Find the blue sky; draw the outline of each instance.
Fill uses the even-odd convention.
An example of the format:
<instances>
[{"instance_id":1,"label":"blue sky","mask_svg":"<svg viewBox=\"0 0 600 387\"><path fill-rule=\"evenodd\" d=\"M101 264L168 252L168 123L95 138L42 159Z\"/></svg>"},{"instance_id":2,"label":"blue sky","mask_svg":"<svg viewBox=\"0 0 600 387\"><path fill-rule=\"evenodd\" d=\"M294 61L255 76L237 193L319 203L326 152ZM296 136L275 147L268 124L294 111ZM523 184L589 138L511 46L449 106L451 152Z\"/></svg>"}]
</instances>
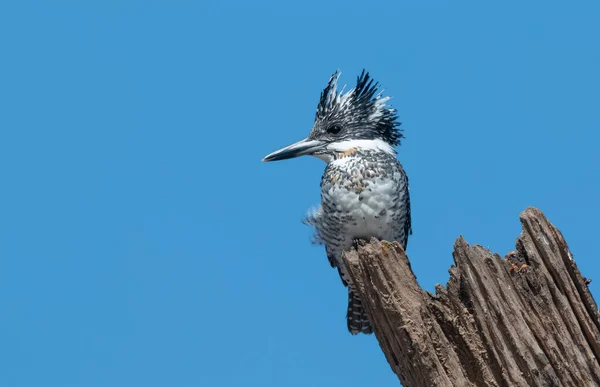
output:
<instances>
[{"instance_id":1,"label":"blue sky","mask_svg":"<svg viewBox=\"0 0 600 387\"><path fill-rule=\"evenodd\" d=\"M3 184L0 193L0 343L0 385L7 386L386 386L398 385L373 336L351 336L345 329L346 292L320 246L310 245L311 230L300 223L307 209L317 204L323 161L307 157L278 163L261 164L263 155L308 135L320 92L334 69L342 69L341 83L351 84L365 67L393 98L407 136L397 155L410 176L414 232L407 247L414 271L426 290L447 281L453 242L459 235L502 254L511 250L520 231L518 214L529 205L539 207L564 234L584 275L598 279L596 220L600 218L599 143L600 69L598 2L587 1L569 7L549 2L504 2L502 8L475 2L386 2L369 5L357 1L285 3L272 1L4 1L0 6L0 171Z\"/></svg>"}]
</instances>

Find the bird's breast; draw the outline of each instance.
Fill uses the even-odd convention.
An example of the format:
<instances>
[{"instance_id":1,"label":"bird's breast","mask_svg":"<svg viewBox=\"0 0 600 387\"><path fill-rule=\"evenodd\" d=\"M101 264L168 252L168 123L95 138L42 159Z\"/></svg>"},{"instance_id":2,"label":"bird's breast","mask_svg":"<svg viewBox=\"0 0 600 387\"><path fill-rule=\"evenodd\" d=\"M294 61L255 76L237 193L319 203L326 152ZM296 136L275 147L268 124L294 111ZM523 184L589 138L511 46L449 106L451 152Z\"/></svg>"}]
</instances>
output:
<instances>
[{"instance_id":1,"label":"bird's breast","mask_svg":"<svg viewBox=\"0 0 600 387\"><path fill-rule=\"evenodd\" d=\"M340 221L339 229L349 238L368 238L372 237L389 238L393 231L390 227L393 222L398 185L393 174L380 173L381 171L359 163L348 163L332 168L328 168L322 184L322 197L324 214L332 221Z\"/></svg>"}]
</instances>

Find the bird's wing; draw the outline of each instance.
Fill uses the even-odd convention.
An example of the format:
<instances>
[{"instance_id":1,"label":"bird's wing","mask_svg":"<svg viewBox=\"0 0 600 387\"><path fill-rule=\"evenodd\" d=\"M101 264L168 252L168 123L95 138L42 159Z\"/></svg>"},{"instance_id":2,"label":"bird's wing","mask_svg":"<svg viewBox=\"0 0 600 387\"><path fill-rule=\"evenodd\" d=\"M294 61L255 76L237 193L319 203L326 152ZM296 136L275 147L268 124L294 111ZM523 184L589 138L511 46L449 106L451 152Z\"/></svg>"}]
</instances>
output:
<instances>
[{"instance_id":1,"label":"bird's wing","mask_svg":"<svg viewBox=\"0 0 600 387\"><path fill-rule=\"evenodd\" d=\"M405 234L408 240L408 235L412 235L412 225L411 212L410 193L408 187L407 190L407 215L404 226ZM408 184L408 177L407 179L407 186Z\"/></svg>"},{"instance_id":2,"label":"bird's wing","mask_svg":"<svg viewBox=\"0 0 600 387\"><path fill-rule=\"evenodd\" d=\"M339 275L344 286L348 286L347 281L345 280L340 267L338 266L338 262L335 258L339 252L335 250L331 244L326 243L326 240L323 227L323 214L322 207L310 211L303 223L314 227L315 233L313 239L313 243L318 244L325 245L328 260L332 268L337 268ZM338 233L337 230L329 230L330 234L327 235L334 235Z\"/></svg>"},{"instance_id":3,"label":"bird's wing","mask_svg":"<svg viewBox=\"0 0 600 387\"><path fill-rule=\"evenodd\" d=\"M325 245L326 247L327 257L332 268L337 266L336 262L334 252L329 249L326 244L324 236L322 227L323 221L323 211L321 205L320 207L312 210L308 213L306 219L302 222L305 224L313 227L315 232L313 239L313 243L316 244Z\"/></svg>"},{"instance_id":4,"label":"bird's wing","mask_svg":"<svg viewBox=\"0 0 600 387\"><path fill-rule=\"evenodd\" d=\"M399 206L398 218L400 229L402 232L397 240L402 244L405 250L407 246L408 238L412 233L411 205L410 198L409 183L408 178L401 164L396 160L399 169L401 174L401 184L399 184L399 190L398 195L399 201L395 204Z\"/></svg>"}]
</instances>

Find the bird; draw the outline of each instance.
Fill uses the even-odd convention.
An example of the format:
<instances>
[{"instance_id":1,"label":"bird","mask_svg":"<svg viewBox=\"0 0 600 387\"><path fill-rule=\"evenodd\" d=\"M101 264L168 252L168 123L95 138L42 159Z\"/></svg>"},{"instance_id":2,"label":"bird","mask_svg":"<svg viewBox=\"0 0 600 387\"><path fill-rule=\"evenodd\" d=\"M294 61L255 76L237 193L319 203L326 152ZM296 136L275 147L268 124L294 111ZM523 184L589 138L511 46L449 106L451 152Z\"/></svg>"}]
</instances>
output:
<instances>
[{"instance_id":1,"label":"bird","mask_svg":"<svg viewBox=\"0 0 600 387\"><path fill-rule=\"evenodd\" d=\"M315 228L314 242L324 245L330 265L337 269L342 282L348 289L347 329L352 335L373 333L373 328L344 264L341 253L352 248L360 240L368 240L373 237L391 242L397 241L406 249L409 234L412 234L410 201L408 177L397 157L396 148L404 137L396 111L388 103L391 97L383 96L383 90L379 91L379 85L364 68L354 87L346 92L344 86L339 92L337 87L341 72L336 70L321 93L313 125L308 137L267 155L261 161L268 162L288 159L306 155L315 156L327 163L321 181L321 205L309 211L304 223Z\"/></svg>"}]
</instances>

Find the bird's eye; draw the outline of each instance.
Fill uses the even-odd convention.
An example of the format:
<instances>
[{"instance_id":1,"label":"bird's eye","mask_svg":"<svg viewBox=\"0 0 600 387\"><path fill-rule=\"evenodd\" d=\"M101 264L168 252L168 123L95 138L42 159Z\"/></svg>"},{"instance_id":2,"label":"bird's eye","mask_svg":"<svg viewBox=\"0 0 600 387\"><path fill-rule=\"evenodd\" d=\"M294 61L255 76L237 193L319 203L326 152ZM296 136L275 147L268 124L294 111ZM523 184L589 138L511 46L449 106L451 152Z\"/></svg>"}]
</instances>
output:
<instances>
[{"instance_id":1,"label":"bird's eye","mask_svg":"<svg viewBox=\"0 0 600 387\"><path fill-rule=\"evenodd\" d=\"M336 134L340 133L342 129L341 125L337 124L333 124L327 128L327 132L331 134Z\"/></svg>"}]
</instances>

